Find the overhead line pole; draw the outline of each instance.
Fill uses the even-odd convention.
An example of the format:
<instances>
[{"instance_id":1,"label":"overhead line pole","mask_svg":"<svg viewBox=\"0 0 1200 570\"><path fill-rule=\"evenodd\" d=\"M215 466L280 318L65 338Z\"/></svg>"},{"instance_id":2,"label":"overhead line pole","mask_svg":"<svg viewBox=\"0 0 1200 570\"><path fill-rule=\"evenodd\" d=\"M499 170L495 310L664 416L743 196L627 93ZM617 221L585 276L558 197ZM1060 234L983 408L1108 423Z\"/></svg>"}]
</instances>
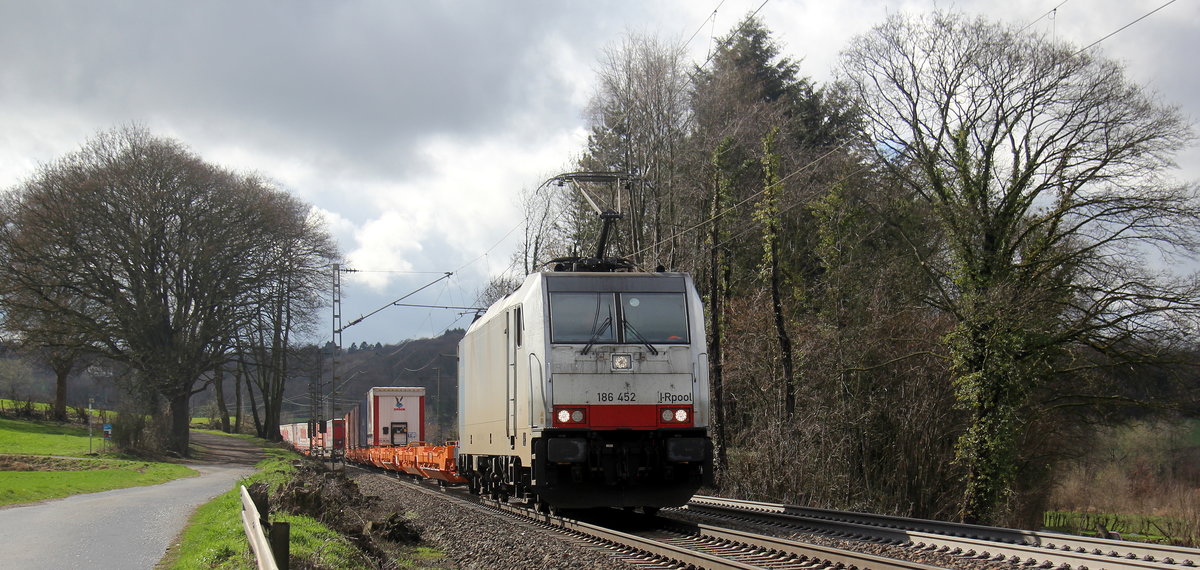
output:
<instances>
[{"instance_id":1,"label":"overhead line pole","mask_svg":"<svg viewBox=\"0 0 1200 570\"><path fill-rule=\"evenodd\" d=\"M341 280L340 276L343 271L354 271L350 269L342 269L340 264L334 263L332 267L332 297L331 301L332 311L331 366L331 386L329 413L329 420L337 419L336 410L338 379L337 363L342 343L342 331ZM331 439L334 433L328 433ZM332 424L329 429L332 432Z\"/></svg>"},{"instance_id":2,"label":"overhead line pole","mask_svg":"<svg viewBox=\"0 0 1200 570\"><path fill-rule=\"evenodd\" d=\"M343 269L340 264L334 263L332 267L332 294L331 305L332 309L331 330L331 375L329 413L329 420L336 419L337 394L339 383L337 365L343 339L343 331L347 328L353 326L393 305L403 305L401 301L439 282L452 276L454 272L445 272L442 276L419 288L372 312L357 318L345 325L342 325L341 272L357 272L353 269Z\"/></svg>"}]
</instances>

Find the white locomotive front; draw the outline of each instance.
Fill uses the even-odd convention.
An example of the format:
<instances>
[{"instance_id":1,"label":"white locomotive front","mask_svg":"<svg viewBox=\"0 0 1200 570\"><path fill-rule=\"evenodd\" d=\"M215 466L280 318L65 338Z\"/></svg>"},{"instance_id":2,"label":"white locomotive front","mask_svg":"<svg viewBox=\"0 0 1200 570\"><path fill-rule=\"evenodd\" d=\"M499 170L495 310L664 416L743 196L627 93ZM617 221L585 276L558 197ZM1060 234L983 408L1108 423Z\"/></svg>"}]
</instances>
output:
<instances>
[{"instance_id":1,"label":"white locomotive front","mask_svg":"<svg viewBox=\"0 0 1200 570\"><path fill-rule=\"evenodd\" d=\"M546 507L579 508L607 506L655 508L683 505L711 475L712 452L708 434L708 378L702 305L689 275L681 273L546 272L530 275L518 290L496 303L469 328L459 347L459 469L474 491L500 497L519 497Z\"/></svg>"}]
</instances>

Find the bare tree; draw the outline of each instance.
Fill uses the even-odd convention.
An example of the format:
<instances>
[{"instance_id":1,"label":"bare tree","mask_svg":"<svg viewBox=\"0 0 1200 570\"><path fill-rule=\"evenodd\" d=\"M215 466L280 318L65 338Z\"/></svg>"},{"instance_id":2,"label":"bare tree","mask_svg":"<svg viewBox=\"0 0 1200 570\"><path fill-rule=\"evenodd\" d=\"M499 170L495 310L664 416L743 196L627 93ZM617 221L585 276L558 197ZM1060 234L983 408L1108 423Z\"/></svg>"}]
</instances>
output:
<instances>
[{"instance_id":1,"label":"bare tree","mask_svg":"<svg viewBox=\"0 0 1200 570\"><path fill-rule=\"evenodd\" d=\"M519 266L525 275L535 272L552 259L572 255L570 239L570 231L566 226L568 211L571 207L570 195L557 186L549 184L541 184L532 190L526 189L520 194L521 206L524 217L522 242L519 251L514 254L514 266Z\"/></svg>"},{"instance_id":2,"label":"bare tree","mask_svg":"<svg viewBox=\"0 0 1200 570\"><path fill-rule=\"evenodd\" d=\"M1181 319L1194 323L1198 292L1191 285L1159 276L1147 265L1144 253L1156 247L1166 255L1194 247L1199 213L1192 188L1171 183L1164 177L1172 156L1191 136L1179 110L1163 105L1125 77L1121 66L1096 54L1023 33L1014 28L953 14L938 13L923 18L895 16L855 40L842 56L842 71L866 117L866 134L879 162L932 212L944 239L933 249L915 239L912 248L935 290L928 302L955 320L947 345L953 362L957 400L971 420L958 442L957 457L967 476L960 514L966 520L995 521L1015 482L1017 449L1026 421L1021 412L1033 387L1064 367L1063 356L1075 345L1110 353L1121 347L1151 346L1185 333L1178 325Z\"/></svg>"},{"instance_id":3,"label":"bare tree","mask_svg":"<svg viewBox=\"0 0 1200 570\"><path fill-rule=\"evenodd\" d=\"M80 345L136 369L142 391L159 396L169 406L170 432L166 447L182 455L188 454L189 399L198 380L224 357L225 346L256 305L255 292L279 278L278 266L268 263L280 206L291 200L283 193L208 164L175 141L159 138L138 127L125 127L98 134L79 151L43 167L9 197L0 234L4 292L22 291L2 298L8 310L40 312L81 337ZM35 333L20 321L5 322L17 334Z\"/></svg>"},{"instance_id":4,"label":"bare tree","mask_svg":"<svg viewBox=\"0 0 1200 570\"><path fill-rule=\"evenodd\" d=\"M658 264L674 268L678 260L680 243L672 225L679 213L682 181L680 171L689 115L689 79L683 47L669 45L654 37L629 35L619 47L606 50L598 75L598 89L590 104L592 129L587 152L580 162L582 170L621 172L633 175L644 182L615 188L618 193L609 203L615 210L618 203L626 218L627 239L618 244L636 265L651 267Z\"/></svg>"},{"instance_id":5,"label":"bare tree","mask_svg":"<svg viewBox=\"0 0 1200 570\"><path fill-rule=\"evenodd\" d=\"M252 303L234 344L240 373L247 380L251 393L257 388L263 407L263 415L254 414L258 436L270 440L278 440L283 393L288 377L293 335L313 331L324 300L322 293L327 287L331 263L336 260L337 250L321 221L308 206L286 195L276 205L267 242L260 246L263 267L270 268L256 289L248 293Z\"/></svg>"}]
</instances>

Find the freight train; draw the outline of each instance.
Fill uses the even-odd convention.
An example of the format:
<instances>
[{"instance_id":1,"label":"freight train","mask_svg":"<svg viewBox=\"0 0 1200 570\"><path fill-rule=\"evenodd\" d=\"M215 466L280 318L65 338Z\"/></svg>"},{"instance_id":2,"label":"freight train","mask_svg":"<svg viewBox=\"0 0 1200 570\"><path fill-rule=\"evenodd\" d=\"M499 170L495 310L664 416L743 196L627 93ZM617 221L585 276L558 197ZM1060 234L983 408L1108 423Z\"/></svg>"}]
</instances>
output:
<instances>
[{"instance_id":1,"label":"freight train","mask_svg":"<svg viewBox=\"0 0 1200 570\"><path fill-rule=\"evenodd\" d=\"M678 273L588 272L563 271L532 274L518 290L497 302L470 326L459 346L459 441L433 446L424 441L424 390L420 388L376 387L342 421L346 433L344 450L331 449L349 461L465 485L473 492L501 499L515 498L545 508L640 507L649 511L683 504L711 477L712 453L708 433L708 379L701 303L689 275ZM285 438L299 445L303 437L285 435L305 424L283 426ZM316 438L309 438L311 450L325 451Z\"/></svg>"},{"instance_id":2,"label":"freight train","mask_svg":"<svg viewBox=\"0 0 1200 570\"><path fill-rule=\"evenodd\" d=\"M633 271L629 262L604 256L607 235L620 214L599 209L585 192L604 224L596 257L558 259L554 269L529 275L517 290L491 305L467 330L458 348L458 441L432 446L423 441L423 388L375 388L345 419L345 460L468 486L472 492L503 500L516 499L542 509L609 507L641 508L648 512L684 504L712 475L712 445L709 436L709 385L703 307L690 275L683 273ZM629 182L628 175L609 173L572 173L553 178L545 183Z\"/></svg>"}]
</instances>

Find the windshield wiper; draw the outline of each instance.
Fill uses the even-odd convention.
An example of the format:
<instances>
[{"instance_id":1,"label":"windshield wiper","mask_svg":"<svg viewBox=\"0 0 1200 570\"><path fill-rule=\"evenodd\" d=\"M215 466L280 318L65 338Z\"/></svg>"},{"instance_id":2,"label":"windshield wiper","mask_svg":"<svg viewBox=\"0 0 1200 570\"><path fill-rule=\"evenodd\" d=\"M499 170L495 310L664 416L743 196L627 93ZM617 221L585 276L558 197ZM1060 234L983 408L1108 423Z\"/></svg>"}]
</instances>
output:
<instances>
[{"instance_id":1,"label":"windshield wiper","mask_svg":"<svg viewBox=\"0 0 1200 570\"><path fill-rule=\"evenodd\" d=\"M610 326L612 319L611 313L608 317L599 323L597 329L595 329L591 338L586 344L580 354L586 355L590 349L598 340L603 332Z\"/></svg>"},{"instance_id":2,"label":"windshield wiper","mask_svg":"<svg viewBox=\"0 0 1200 570\"><path fill-rule=\"evenodd\" d=\"M644 345L648 348L652 355L657 355L658 353L657 349L652 346L627 320L624 324L626 329L630 332Z\"/></svg>"}]
</instances>

